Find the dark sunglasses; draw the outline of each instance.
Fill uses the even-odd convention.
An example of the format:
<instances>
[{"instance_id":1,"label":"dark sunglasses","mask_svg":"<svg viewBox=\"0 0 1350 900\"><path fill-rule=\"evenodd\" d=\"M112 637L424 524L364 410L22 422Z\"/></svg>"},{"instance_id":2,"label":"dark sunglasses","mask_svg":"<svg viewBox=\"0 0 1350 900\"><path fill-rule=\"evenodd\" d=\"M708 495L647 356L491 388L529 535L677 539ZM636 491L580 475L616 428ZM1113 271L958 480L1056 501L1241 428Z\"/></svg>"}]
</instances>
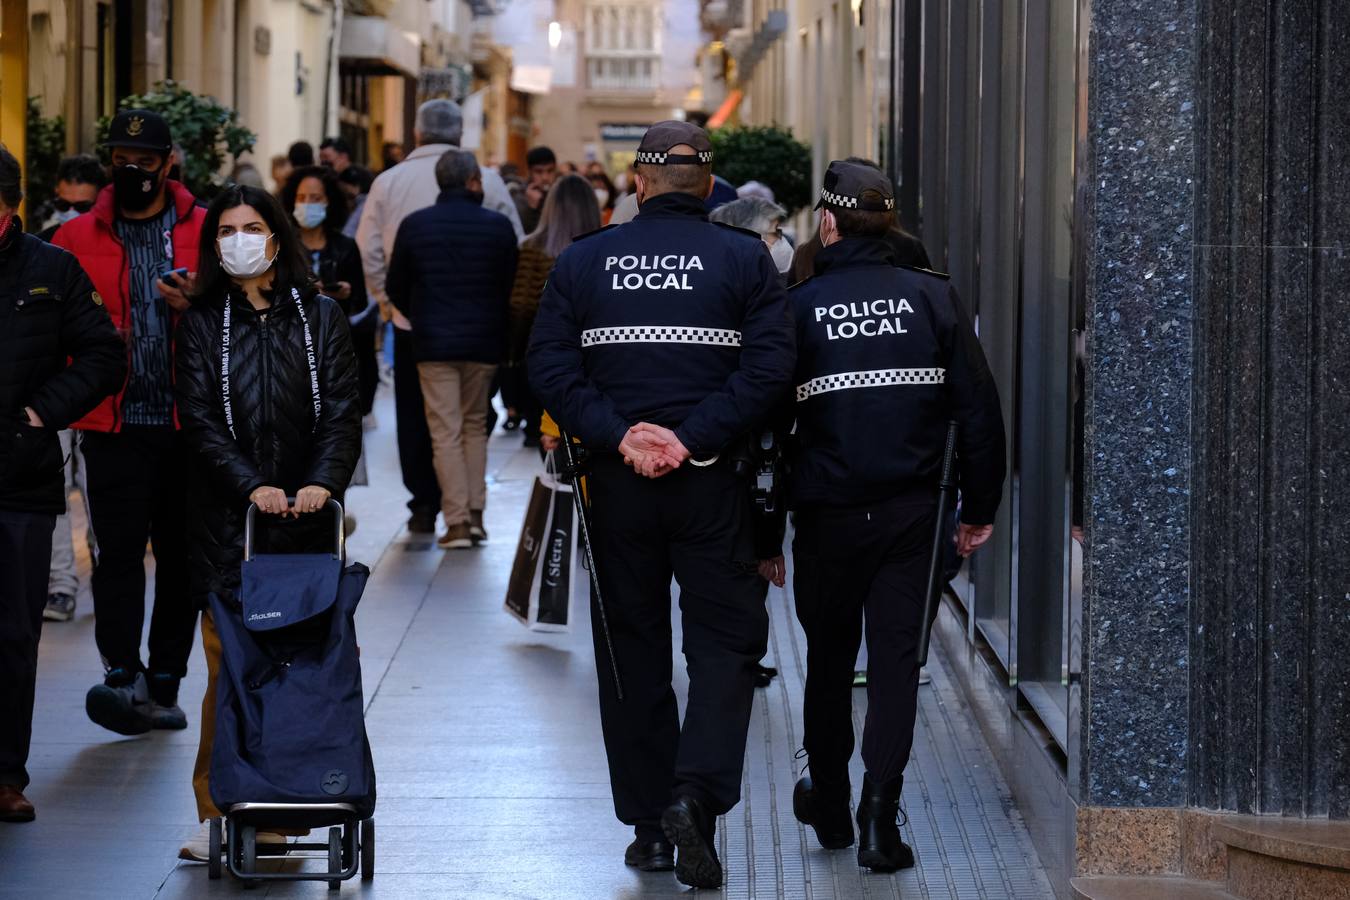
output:
<instances>
[{"instance_id":1,"label":"dark sunglasses","mask_svg":"<svg viewBox=\"0 0 1350 900\"><path fill-rule=\"evenodd\" d=\"M74 203L57 197L53 202L55 209L59 212L66 212L73 208L78 212L82 214L90 211L96 203L92 200L79 201Z\"/></svg>"}]
</instances>

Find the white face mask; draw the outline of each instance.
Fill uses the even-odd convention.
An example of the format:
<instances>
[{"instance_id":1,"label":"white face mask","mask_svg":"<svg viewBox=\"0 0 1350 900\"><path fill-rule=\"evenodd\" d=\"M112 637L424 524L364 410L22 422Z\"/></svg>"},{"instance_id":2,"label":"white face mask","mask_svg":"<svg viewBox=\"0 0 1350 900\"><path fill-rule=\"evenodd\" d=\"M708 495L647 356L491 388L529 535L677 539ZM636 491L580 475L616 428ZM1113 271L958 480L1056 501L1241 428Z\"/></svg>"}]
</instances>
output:
<instances>
[{"instance_id":1,"label":"white face mask","mask_svg":"<svg viewBox=\"0 0 1350 900\"><path fill-rule=\"evenodd\" d=\"M218 240L221 261L224 271L229 275L236 278L252 278L262 275L270 269L274 260L267 257L267 242L269 235L265 235L237 232Z\"/></svg>"},{"instance_id":2,"label":"white face mask","mask_svg":"<svg viewBox=\"0 0 1350 900\"><path fill-rule=\"evenodd\" d=\"M609 191L598 188L593 191L600 207L604 209L607 205L609 201Z\"/></svg>"},{"instance_id":3,"label":"white face mask","mask_svg":"<svg viewBox=\"0 0 1350 900\"><path fill-rule=\"evenodd\" d=\"M781 235L776 242L769 248L772 259L779 273L785 273L790 269L794 256L794 249Z\"/></svg>"}]
</instances>

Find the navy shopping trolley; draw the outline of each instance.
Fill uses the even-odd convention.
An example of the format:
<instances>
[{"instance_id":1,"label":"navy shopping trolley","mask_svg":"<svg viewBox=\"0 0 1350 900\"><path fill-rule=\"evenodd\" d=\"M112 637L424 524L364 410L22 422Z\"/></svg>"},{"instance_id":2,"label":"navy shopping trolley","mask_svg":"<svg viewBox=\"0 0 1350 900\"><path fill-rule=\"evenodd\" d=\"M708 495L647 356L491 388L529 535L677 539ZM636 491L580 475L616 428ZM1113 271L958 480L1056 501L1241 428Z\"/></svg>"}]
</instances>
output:
<instances>
[{"instance_id":1,"label":"navy shopping trolley","mask_svg":"<svg viewBox=\"0 0 1350 900\"><path fill-rule=\"evenodd\" d=\"M213 802L225 815L210 822L209 878L220 878L223 860L230 872L250 887L267 880L326 880L332 890L359 871L364 881L374 877L375 772L365 729L361 674L353 617L370 573L365 565L346 563L343 508L333 499L327 504L335 519L335 546L331 553L255 554L255 505L246 514L240 590L226 597L213 593L208 600L222 647L217 684L216 730L210 767L210 791ZM305 871L303 867L274 871L259 871L257 833L267 829L294 830L327 829L327 841L290 843L281 849L298 857L327 851L327 871Z\"/></svg>"}]
</instances>

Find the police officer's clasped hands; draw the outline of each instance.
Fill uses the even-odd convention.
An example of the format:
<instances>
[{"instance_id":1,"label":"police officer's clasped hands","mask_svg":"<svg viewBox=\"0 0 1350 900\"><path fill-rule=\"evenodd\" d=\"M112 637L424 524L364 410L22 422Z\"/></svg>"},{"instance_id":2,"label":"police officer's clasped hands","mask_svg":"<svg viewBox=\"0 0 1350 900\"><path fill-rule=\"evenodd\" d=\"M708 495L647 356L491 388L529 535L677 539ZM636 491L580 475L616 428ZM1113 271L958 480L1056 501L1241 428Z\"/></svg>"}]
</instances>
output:
<instances>
[{"instance_id":1,"label":"police officer's clasped hands","mask_svg":"<svg viewBox=\"0 0 1350 900\"><path fill-rule=\"evenodd\" d=\"M619 447L626 464L645 477L658 478L673 471L689 458L690 452L672 431L661 426L643 422L629 429Z\"/></svg>"}]
</instances>

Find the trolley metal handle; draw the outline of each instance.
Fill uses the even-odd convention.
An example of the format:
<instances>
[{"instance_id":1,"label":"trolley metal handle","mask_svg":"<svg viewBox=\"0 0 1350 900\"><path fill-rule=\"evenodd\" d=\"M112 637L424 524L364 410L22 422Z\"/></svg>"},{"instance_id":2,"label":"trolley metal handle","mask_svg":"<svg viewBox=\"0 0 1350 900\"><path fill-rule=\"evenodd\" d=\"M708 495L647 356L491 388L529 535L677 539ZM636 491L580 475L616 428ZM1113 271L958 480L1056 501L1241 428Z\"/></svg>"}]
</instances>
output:
<instances>
[{"instance_id":1,"label":"trolley metal handle","mask_svg":"<svg viewBox=\"0 0 1350 900\"><path fill-rule=\"evenodd\" d=\"M345 561L345 514L341 503L331 498L326 501L325 508L333 510L335 519L335 547L333 555L335 559ZM244 535L244 562L249 560L254 556L253 552L255 525L255 518L258 508L255 503L250 502L246 512ZM288 504L293 505L295 501L295 497L289 495L286 499Z\"/></svg>"}]
</instances>

